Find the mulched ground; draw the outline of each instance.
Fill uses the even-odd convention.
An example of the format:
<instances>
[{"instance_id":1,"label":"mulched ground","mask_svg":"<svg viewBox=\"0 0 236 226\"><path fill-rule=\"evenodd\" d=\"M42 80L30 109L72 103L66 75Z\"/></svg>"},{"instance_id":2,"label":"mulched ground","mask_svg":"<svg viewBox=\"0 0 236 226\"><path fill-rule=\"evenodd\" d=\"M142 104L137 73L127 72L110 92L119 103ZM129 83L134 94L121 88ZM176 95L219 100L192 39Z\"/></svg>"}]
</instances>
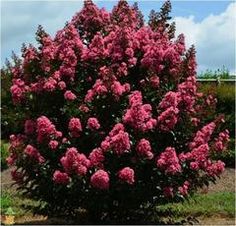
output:
<instances>
[{"instance_id":1,"label":"mulched ground","mask_svg":"<svg viewBox=\"0 0 236 226\"><path fill-rule=\"evenodd\" d=\"M235 169L229 168L227 168L221 176L221 178L217 180L216 184L212 184L207 188L201 190L200 193L206 193L223 192L221 191L228 192L235 192ZM39 216L24 216L17 219L16 220L17 224L31 225L32 224L42 225L57 224L69 224L69 222L65 221L62 220L64 219L47 219L47 217ZM204 218L199 217L198 219L200 223L200 225L236 225L235 219L233 218L228 218L227 216L219 215L220 216L216 216ZM2 190L14 190L16 189L10 185L13 183L11 179L10 169L4 170L6 171L1 172L1 186Z\"/></svg>"}]
</instances>

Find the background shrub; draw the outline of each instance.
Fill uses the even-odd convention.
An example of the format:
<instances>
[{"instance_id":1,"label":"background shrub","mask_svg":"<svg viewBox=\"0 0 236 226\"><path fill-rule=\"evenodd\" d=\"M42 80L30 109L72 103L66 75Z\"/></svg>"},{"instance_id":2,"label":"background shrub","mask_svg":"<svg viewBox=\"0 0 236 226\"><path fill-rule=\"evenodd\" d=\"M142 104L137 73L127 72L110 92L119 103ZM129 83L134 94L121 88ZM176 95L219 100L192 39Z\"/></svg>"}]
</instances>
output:
<instances>
[{"instance_id":1,"label":"background shrub","mask_svg":"<svg viewBox=\"0 0 236 226\"><path fill-rule=\"evenodd\" d=\"M217 102L215 112L214 114L222 114L224 115L225 123L224 128L228 128L230 136L231 141L230 142L227 151L220 153L216 154L216 158L220 158L221 159L225 162L228 167L235 167L235 85L231 83L224 82L219 85L217 85L214 83L209 84L206 82L207 83L200 84L200 90L207 95L212 95L216 97L217 98Z\"/></svg>"},{"instance_id":2,"label":"background shrub","mask_svg":"<svg viewBox=\"0 0 236 226\"><path fill-rule=\"evenodd\" d=\"M203 72L197 76L200 78L205 79L216 79L218 78L223 79L227 79L231 77L229 73L229 70L223 66L222 69L218 69L214 71L213 70L209 70L209 69L204 72Z\"/></svg>"},{"instance_id":3,"label":"background shrub","mask_svg":"<svg viewBox=\"0 0 236 226\"><path fill-rule=\"evenodd\" d=\"M171 6L169 1L165 2L160 12L151 11L148 26L144 26L142 16L136 5L131 8L126 1L120 1L110 13L98 8L90 1L86 1L82 10L78 13L52 38L40 26L37 32L38 49L31 45L22 47L22 59L7 67L13 82L10 88L13 102L17 107L17 112L21 112L23 119L18 119L20 125L18 134L10 136L10 155L7 160L10 165L16 165L16 169L12 173L13 178L18 184L20 189L33 198L41 201L48 215L60 214L72 216L77 214L79 208L85 209L92 222L139 223L138 219L145 220L152 206L182 200L192 194L200 187L216 180L224 169L224 164L221 160L214 161L212 157L216 151L220 152L224 150L229 139L228 130L222 130L222 117L214 117L215 99L197 92L195 52L194 46L185 51L184 37L182 34L174 40L174 23L168 24ZM142 211L142 218L137 217Z\"/></svg>"}]
</instances>

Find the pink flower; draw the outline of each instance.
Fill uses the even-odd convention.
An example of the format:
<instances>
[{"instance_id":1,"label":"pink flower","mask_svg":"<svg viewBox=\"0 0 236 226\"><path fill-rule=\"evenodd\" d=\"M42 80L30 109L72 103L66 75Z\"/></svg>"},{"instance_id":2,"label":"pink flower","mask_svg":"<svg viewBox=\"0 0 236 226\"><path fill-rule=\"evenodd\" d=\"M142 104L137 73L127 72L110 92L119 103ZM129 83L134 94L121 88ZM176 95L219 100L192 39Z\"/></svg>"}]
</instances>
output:
<instances>
[{"instance_id":1,"label":"pink flower","mask_svg":"<svg viewBox=\"0 0 236 226\"><path fill-rule=\"evenodd\" d=\"M210 140L211 136L215 129L216 125L214 122L212 122L208 124L201 129L202 130L197 131L197 132L193 140L189 145L190 149L192 149L196 147L198 147L203 144L205 144Z\"/></svg>"},{"instance_id":2,"label":"pink flower","mask_svg":"<svg viewBox=\"0 0 236 226\"><path fill-rule=\"evenodd\" d=\"M79 106L79 110L85 113L89 112L89 108L85 105L84 106L83 104Z\"/></svg>"},{"instance_id":3,"label":"pink flower","mask_svg":"<svg viewBox=\"0 0 236 226\"><path fill-rule=\"evenodd\" d=\"M56 131L55 134L56 139L57 138L61 138L63 134L62 133L61 131Z\"/></svg>"},{"instance_id":4,"label":"pink flower","mask_svg":"<svg viewBox=\"0 0 236 226\"><path fill-rule=\"evenodd\" d=\"M102 166L102 162L106 159L105 158L103 154L103 152L101 148L96 148L90 153L89 157L91 164L91 166Z\"/></svg>"},{"instance_id":5,"label":"pink flower","mask_svg":"<svg viewBox=\"0 0 236 226\"><path fill-rule=\"evenodd\" d=\"M178 121L178 116L179 110L178 108L170 107L168 108L158 116L158 124L159 128L163 131L169 131L173 129L177 123Z\"/></svg>"},{"instance_id":6,"label":"pink flower","mask_svg":"<svg viewBox=\"0 0 236 226\"><path fill-rule=\"evenodd\" d=\"M53 175L53 181L58 184L69 184L70 180L70 178L67 173L64 173L58 170L56 170Z\"/></svg>"},{"instance_id":7,"label":"pink flower","mask_svg":"<svg viewBox=\"0 0 236 226\"><path fill-rule=\"evenodd\" d=\"M157 166L162 169L164 169L166 173L175 174L179 172L181 172L181 167L179 163L179 160L176 154L175 149L171 147L167 147L164 152L162 152L158 160L157 161Z\"/></svg>"},{"instance_id":8,"label":"pink flower","mask_svg":"<svg viewBox=\"0 0 236 226\"><path fill-rule=\"evenodd\" d=\"M82 176L84 176L87 172L87 170L90 166L90 161L86 158L87 157L83 154L78 153L77 149L73 147L72 148L68 148L66 153L65 154L60 160L61 163L66 173L71 174L75 173L76 174Z\"/></svg>"},{"instance_id":9,"label":"pink flower","mask_svg":"<svg viewBox=\"0 0 236 226\"><path fill-rule=\"evenodd\" d=\"M119 123L117 123L109 133L109 136L106 137L104 141L102 141L101 146L101 148L105 151L109 150L110 149L114 151L117 155L120 155L124 153L125 152L129 152L131 147L128 133L124 131L124 127L123 124Z\"/></svg>"},{"instance_id":10,"label":"pink flower","mask_svg":"<svg viewBox=\"0 0 236 226\"><path fill-rule=\"evenodd\" d=\"M67 100L72 101L76 99L76 95L69 90L67 90L64 94L64 98Z\"/></svg>"},{"instance_id":11,"label":"pink flower","mask_svg":"<svg viewBox=\"0 0 236 226\"><path fill-rule=\"evenodd\" d=\"M222 132L221 132L218 137L218 138L215 139L214 148L216 151L220 152L224 150L226 150L228 142L230 141L229 132L230 131L226 130Z\"/></svg>"},{"instance_id":12,"label":"pink flower","mask_svg":"<svg viewBox=\"0 0 236 226\"><path fill-rule=\"evenodd\" d=\"M55 135L56 131L55 127L49 119L45 116L42 116L37 119L37 140L40 144L41 143L46 139L48 139L53 135Z\"/></svg>"},{"instance_id":13,"label":"pink flower","mask_svg":"<svg viewBox=\"0 0 236 226\"><path fill-rule=\"evenodd\" d=\"M69 122L69 126L68 127L71 133L72 137L79 137L81 132L82 132L82 126L79 118L71 118Z\"/></svg>"},{"instance_id":14,"label":"pink flower","mask_svg":"<svg viewBox=\"0 0 236 226\"><path fill-rule=\"evenodd\" d=\"M181 185L178 189L180 193L180 194L184 196L188 194L189 185L190 185L188 181L185 181L182 187Z\"/></svg>"},{"instance_id":15,"label":"pink flower","mask_svg":"<svg viewBox=\"0 0 236 226\"><path fill-rule=\"evenodd\" d=\"M164 97L159 104L158 108L165 110L171 107L176 108L177 108L179 101L179 94L175 92L171 91L170 91L166 93Z\"/></svg>"},{"instance_id":16,"label":"pink flower","mask_svg":"<svg viewBox=\"0 0 236 226\"><path fill-rule=\"evenodd\" d=\"M107 172L103 170L99 170L95 172L91 177L90 181L92 186L99 189L104 190L110 189L109 188L109 180L110 182L109 176Z\"/></svg>"},{"instance_id":17,"label":"pink flower","mask_svg":"<svg viewBox=\"0 0 236 226\"><path fill-rule=\"evenodd\" d=\"M224 171L225 167L225 166L224 162L223 162L219 160L217 162L210 164L209 163L209 167L208 165L206 169L208 175L211 176L218 176Z\"/></svg>"},{"instance_id":18,"label":"pink flower","mask_svg":"<svg viewBox=\"0 0 236 226\"><path fill-rule=\"evenodd\" d=\"M142 96L141 92L137 91L134 91L129 97L129 102L130 108L126 110L126 112L124 116L123 117L123 122L131 126L137 130L139 130L145 132L152 129L156 126L157 122L156 119L152 119L152 109L151 105L142 103Z\"/></svg>"},{"instance_id":19,"label":"pink flower","mask_svg":"<svg viewBox=\"0 0 236 226\"><path fill-rule=\"evenodd\" d=\"M204 144L200 145L201 146L195 148L191 151L189 155L189 159L195 160L195 162L197 162L199 166L204 166L204 165L208 158L209 154L209 148L208 144Z\"/></svg>"},{"instance_id":20,"label":"pink flower","mask_svg":"<svg viewBox=\"0 0 236 226\"><path fill-rule=\"evenodd\" d=\"M100 126L99 122L97 118L92 117L90 118L89 118L87 123L87 127L92 130L97 130L101 127Z\"/></svg>"},{"instance_id":21,"label":"pink flower","mask_svg":"<svg viewBox=\"0 0 236 226\"><path fill-rule=\"evenodd\" d=\"M125 152L130 150L130 142L128 133L123 131L119 131L117 135L113 135L115 136L111 137L110 146L113 151L119 155Z\"/></svg>"},{"instance_id":22,"label":"pink flower","mask_svg":"<svg viewBox=\"0 0 236 226\"><path fill-rule=\"evenodd\" d=\"M68 142L68 140L65 136L62 140L63 145L64 144Z\"/></svg>"},{"instance_id":23,"label":"pink flower","mask_svg":"<svg viewBox=\"0 0 236 226\"><path fill-rule=\"evenodd\" d=\"M57 143L59 142L55 140L51 140L49 143L49 147L53 150L57 149L59 143Z\"/></svg>"},{"instance_id":24,"label":"pink flower","mask_svg":"<svg viewBox=\"0 0 236 226\"><path fill-rule=\"evenodd\" d=\"M178 85L178 91L180 98L180 102L179 104L184 111L191 112L196 101L197 92L197 88L196 79L195 75L193 76L189 76L186 81Z\"/></svg>"},{"instance_id":25,"label":"pink flower","mask_svg":"<svg viewBox=\"0 0 236 226\"><path fill-rule=\"evenodd\" d=\"M49 92L50 92L54 91L56 87L57 81L51 77L49 77L49 78L45 83L43 87L43 89Z\"/></svg>"},{"instance_id":26,"label":"pink flower","mask_svg":"<svg viewBox=\"0 0 236 226\"><path fill-rule=\"evenodd\" d=\"M138 153L140 155L147 158L148 159L152 159L153 157L152 149L149 141L145 139L141 139L138 143L136 147L136 150Z\"/></svg>"},{"instance_id":27,"label":"pink flower","mask_svg":"<svg viewBox=\"0 0 236 226\"><path fill-rule=\"evenodd\" d=\"M134 177L134 171L133 169L129 167L126 167L124 168L118 172L118 176L120 179L121 180L129 184L133 184L135 182Z\"/></svg>"},{"instance_id":28,"label":"pink flower","mask_svg":"<svg viewBox=\"0 0 236 226\"><path fill-rule=\"evenodd\" d=\"M26 86L24 81L20 79L13 79L13 84L10 88L10 89L12 96L13 102L16 104L21 102L25 99L25 95L29 89L29 88L30 87Z\"/></svg>"},{"instance_id":29,"label":"pink flower","mask_svg":"<svg viewBox=\"0 0 236 226\"><path fill-rule=\"evenodd\" d=\"M24 153L32 159L33 159L40 163L43 163L45 160L40 154L36 148L31 145L27 145L24 151Z\"/></svg>"},{"instance_id":30,"label":"pink flower","mask_svg":"<svg viewBox=\"0 0 236 226\"><path fill-rule=\"evenodd\" d=\"M198 162L191 162L190 165L190 169L194 170L198 170L199 169L199 165Z\"/></svg>"},{"instance_id":31,"label":"pink flower","mask_svg":"<svg viewBox=\"0 0 236 226\"><path fill-rule=\"evenodd\" d=\"M61 80L58 84L58 86L60 90L64 90L66 87L66 83L62 81ZM65 99L67 99L66 97Z\"/></svg>"}]
</instances>

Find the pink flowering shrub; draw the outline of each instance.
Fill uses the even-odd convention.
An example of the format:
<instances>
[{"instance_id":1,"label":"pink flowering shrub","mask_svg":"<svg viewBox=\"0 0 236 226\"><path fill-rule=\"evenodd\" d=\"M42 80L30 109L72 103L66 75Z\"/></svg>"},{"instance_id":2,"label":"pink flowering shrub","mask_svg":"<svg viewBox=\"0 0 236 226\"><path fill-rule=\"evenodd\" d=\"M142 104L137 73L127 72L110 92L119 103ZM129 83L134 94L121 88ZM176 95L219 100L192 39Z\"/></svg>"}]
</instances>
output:
<instances>
[{"instance_id":1,"label":"pink flowering shrub","mask_svg":"<svg viewBox=\"0 0 236 226\"><path fill-rule=\"evenodd\" d=\"M46 202L48 213L57 214L59 210L68 215L80 207L86 209L93 219L116 219L116 222L127 222L126 214L133 216L132 211L136 211L147 204L158 205L171 201L180 201L192 194L198 188L217 178L224 169L224 162L211 160L212 152L223 152L229 139L228 130L221 131L222 118L203 117L207 109L211 109L215 102L197 91L195 52L193 47L185 51L184 35L174 38L174 25L168 25L170 4L167 0L159 14L152 13L148 25L143 22L141 14L137 7L130 7L126 1L120 1L111 13L99 8L90 1L86 1L82 10L61 30L56 33L55 37L51 37L40 27L37 33L38 48L31 46L23 48L23 55L17 64L11 65L12 81L11 92L13 101L20 111L24 112L25 118L22 122L21 133L10 136L10 154L7 160L9 164L17 166L13 176L21 189L27 191L32 197Z\"/></svg>"}]
</instances>

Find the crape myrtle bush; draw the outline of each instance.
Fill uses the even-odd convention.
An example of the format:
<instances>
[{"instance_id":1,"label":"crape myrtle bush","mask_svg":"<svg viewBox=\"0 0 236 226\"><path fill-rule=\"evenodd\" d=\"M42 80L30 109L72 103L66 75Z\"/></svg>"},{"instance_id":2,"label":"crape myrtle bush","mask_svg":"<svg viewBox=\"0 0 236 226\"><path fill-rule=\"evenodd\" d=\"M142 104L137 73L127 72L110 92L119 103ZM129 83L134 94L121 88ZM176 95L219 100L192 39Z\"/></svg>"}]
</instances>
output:
<instances>
[{"instance_id":1,"label":"crape myrtle bush","mask_svg":"<svg viewBox=\"0 0 236 226\"><path fill-rule=\"evenodd\" d=\"M222 117L210 118L208 112L213 111L216 99L197 93L195 51L193 47L186 51L183 34L174 39L174 24L168 24L170 8L170 1L165 2L159 13L152 11L148 25L144 25L143 19L137 5L130 7L126 1L120 1L111 13L99 8L90 1L86 1L83 9L52 38L40 26L37 34L38 48L31 46L23 46L22 62L11 66L12 80L11 92L13 101L24 114L21 133L10 136L10 155L7 160L9 164L18 167L11 174L21 189L34 198L43 202L48 214L73 214L79 207L86 210L96 220L107 217L113 218L117 222L122 219L126 222L135 215L133 210L150 207L172 201L180 201L192 194L196 189L216 179L224 169L224 163L219 160L212 161L211 153L224 151L229 137L228 130L221 131Z\"/></svg>"}]
</instances>

